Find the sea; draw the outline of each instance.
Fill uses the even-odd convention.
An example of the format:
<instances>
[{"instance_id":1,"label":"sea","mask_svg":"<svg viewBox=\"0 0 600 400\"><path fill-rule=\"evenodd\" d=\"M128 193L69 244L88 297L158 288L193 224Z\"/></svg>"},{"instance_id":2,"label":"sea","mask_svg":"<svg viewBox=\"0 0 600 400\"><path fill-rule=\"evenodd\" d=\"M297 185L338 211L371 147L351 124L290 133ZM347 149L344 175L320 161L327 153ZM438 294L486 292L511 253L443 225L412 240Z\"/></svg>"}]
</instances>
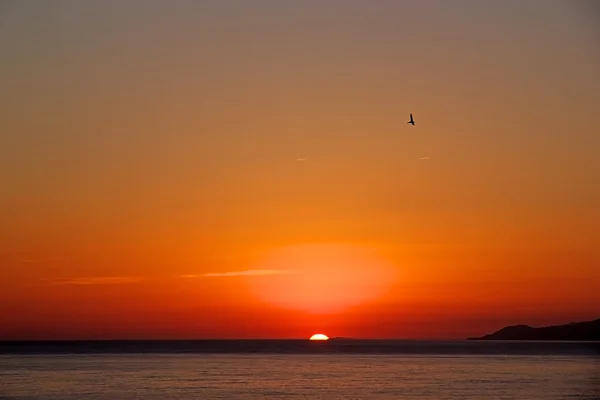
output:
<instances>
[{"instance_id":1,"label":"sea","mask_svg":"<svg viewBox=\"0 0 600 400\"><path fill-rule=\"evenodd\" d=\"M318 341L302 340L231 340L0 342L0 400L91 400L186 399L261 400L265 399L366 400L414 399L533 400L584 399L600 400L600 343L581 342L454 341L363 340L341 340Z\"/></svg>"}]
</instances>

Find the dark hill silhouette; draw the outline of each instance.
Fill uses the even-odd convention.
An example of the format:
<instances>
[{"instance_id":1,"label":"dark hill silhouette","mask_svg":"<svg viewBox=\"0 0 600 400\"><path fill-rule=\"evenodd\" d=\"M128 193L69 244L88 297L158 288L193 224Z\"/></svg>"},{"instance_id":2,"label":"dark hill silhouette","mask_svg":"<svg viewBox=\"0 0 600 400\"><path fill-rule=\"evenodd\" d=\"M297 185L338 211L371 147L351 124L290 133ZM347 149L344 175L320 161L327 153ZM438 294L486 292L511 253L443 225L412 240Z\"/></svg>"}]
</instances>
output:
<instances>
[{"instance_id":1,"label":"dark hill silhouette","mask_svg":"<svg viewBox=\"0 0 600 400\"><path fill-rule=\"evenodd\" d=\"M536 328L526 325L516 325L503 328L491 334L476 338L469 338L469 340L546 340L569 341L600 341L600 318L592 321L570 323L565 325L559 325Z\"/></svg>"}]
</instances>

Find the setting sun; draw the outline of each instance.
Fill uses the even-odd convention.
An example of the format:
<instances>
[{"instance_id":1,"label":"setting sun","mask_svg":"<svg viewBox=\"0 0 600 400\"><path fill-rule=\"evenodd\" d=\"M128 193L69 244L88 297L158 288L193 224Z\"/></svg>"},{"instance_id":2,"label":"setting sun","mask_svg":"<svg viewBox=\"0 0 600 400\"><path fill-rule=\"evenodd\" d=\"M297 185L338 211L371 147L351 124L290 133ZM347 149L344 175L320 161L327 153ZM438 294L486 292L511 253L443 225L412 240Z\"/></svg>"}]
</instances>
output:
<instances>
[{"instance_id":1,"label":"setting sun","mask_svg":"<svg viewBox=\"0 0 600 400\"><path fill-rule=\"evenodd\" d=\"M313 334L315 335L311 336L309 340L317 340L315 341L322 340L327 340L329 339L328 336L327 336L323 334Z\"/></svg>"}]
</instances>

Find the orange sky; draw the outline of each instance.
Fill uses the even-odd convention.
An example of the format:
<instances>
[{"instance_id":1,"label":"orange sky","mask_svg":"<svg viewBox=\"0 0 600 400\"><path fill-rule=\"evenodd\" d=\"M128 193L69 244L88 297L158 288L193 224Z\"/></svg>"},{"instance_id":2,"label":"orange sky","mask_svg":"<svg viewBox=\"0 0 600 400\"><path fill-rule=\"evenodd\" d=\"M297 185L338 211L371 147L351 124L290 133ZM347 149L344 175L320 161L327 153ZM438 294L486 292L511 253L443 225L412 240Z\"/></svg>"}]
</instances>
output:
<instances>
[{"instance_id":1,"label":"orange sky","mask_svg":"<svg viewBox=\"0 0 600 400\"><path fill-rule=\"evenodd\" d=\"M509 324L543 325L600 317L600 163L597 152L600 147L600 56L593 12L582 4L553 1L441 2L223 2L122 4L57 2L31 5L14 3L0 6L0 82L0 326L0 339L55 338L308 337L318 331L330 336L452 338L483 334ZM409 111L414 114L417 126L406 125Z\"/></svg>"}]
</instances>

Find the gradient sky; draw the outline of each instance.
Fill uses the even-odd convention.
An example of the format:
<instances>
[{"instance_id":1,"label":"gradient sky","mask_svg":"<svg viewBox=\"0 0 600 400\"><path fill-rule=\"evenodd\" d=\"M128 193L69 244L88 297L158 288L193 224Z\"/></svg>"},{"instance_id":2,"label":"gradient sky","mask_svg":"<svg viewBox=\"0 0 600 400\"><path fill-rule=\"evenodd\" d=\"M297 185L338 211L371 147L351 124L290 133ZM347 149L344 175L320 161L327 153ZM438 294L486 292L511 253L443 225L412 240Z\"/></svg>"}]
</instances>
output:
<instances>
[{"instance_id":1,"label":"gradient sky","mask_svg":"<svg viewBox=\"0 0 600 400\"><path fill-rule=\"evenodd\" d=\"M122 338L307 337L318 331L332 336L452 338L483 334L517 322L539 326L600 317L600 49L599 8L578 1L261 1L55 1L4 1L0 9L0 338ZM417 126L405 124L411 111Z\"/></svg>"}]
</instances>

